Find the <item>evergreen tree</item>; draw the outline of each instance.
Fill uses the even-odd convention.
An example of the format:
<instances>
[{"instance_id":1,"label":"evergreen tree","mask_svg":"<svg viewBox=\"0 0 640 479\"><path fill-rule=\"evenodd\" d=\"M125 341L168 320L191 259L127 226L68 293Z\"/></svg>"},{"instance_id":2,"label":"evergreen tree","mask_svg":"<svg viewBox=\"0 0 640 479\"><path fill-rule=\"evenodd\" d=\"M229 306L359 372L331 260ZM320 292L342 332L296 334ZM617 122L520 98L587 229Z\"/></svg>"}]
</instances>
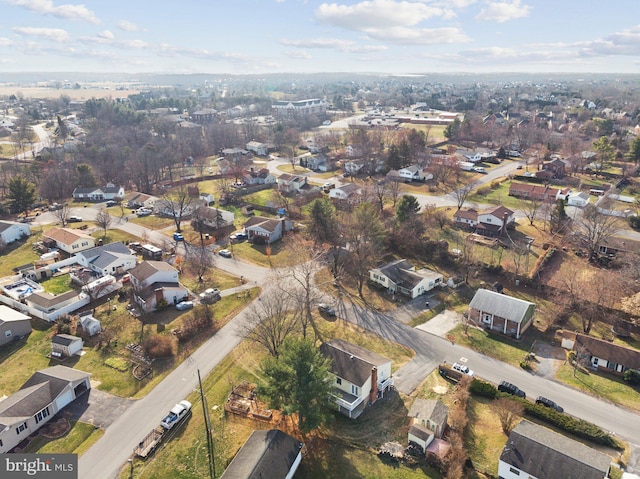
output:
<instances>
[{"instance_id":1,"label":"evergreen tree","mask_svg":"<svg viewBox=\"0 0 640 479\"><path fill-rule=\"evenodd\" d=\"M396 208L396 218L400 224L402 224L410 220L414 219L417 215L421 207L416 197L412 195L404 195L399 202Z\"/></svg>"},{"instance_id":2,"label":"evergreen tree","mask_svg":"<svg viewBox=\"0 0 640 479\"><path fill-rule=\"evenodd\" d=\"M7 197L9 201L10 211L13 213L18 213L23 212L26 214L28 210L35 201L36 199L36 189L34 184L20 176L16 176L9 181L9 190Z\"/></svg>"}]
</instances>

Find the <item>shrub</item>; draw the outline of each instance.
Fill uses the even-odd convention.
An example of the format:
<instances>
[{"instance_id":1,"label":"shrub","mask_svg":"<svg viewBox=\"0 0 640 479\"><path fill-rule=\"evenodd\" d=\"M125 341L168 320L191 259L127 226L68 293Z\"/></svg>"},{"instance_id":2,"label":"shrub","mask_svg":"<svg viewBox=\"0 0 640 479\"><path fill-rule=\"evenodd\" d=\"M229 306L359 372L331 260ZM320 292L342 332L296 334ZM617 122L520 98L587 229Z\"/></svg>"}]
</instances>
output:
<instances>
[{"instance_id":1,"label":"shrub","mask_svg":"<svg viewBox=\"0 0 640 479\"><path fill-rule=\"evenodd\" d=\"M476 378L474 378L471 383L470 387L470 391L472 394L491 399L495 399L498 392L496 387L489 383Z\"/></svg>"},{"instance_id":2,"label":"shrub","mask_svg":"<svg viewBox=\"0 0 640 479\"><path fill-rule=\"evenodd\" d=\"M500 187L501 182L499 181L493 181L492 183L491 181L490 188L492 190L494 190Z\"/></svg>"},{"instance_id":3,"label":"shrub","mask_svg":"<svg viewBox=\"0 0 640 479\"><path fill-rule=\"evenodd\" d=\"M634 229L640 229L640 216L630 215L627 219L630 226Z\"/></svg>"},{"instance_id":4,"label":"shrub","mask_svg":"<svg viewBox=\"0 0 640 479\"><path fill-rule=\"evenodd\" d=\"M156 334L146 338L143 344L143 347L146 354L153 358L166 358L175 355L177 351L177 345L175 339L170 336Z\"/></svg>"},{"instance_id":5,"label":"shrub","mask_svg":"<svg viewBox=\"0 0 640 479\"><path fill-rule=\"evenodd\" d=\"M484 196L488 195L491 191L490 187L482 187L477 190L477 194L483 196Z\"/></svg>"},{"instance_id":6,"label":"shrub","mask_svg":"<svg viewBox=\"0 0 640 479\"><path fill-rule=\"evenodd\" d=\"M210 327L212 323L212 318L208 308L204 305L195 309L193 313L183 320L182 326L176 333L179 340L182 341L186 340L194 336L199 332L204 330Z\"/></svg>"},{"instance_id":7,"label":"shrub","mask_svg":"<svg viewBox=\"0 0 640 479\"><path fill-rule=\"evenodd\" d=\"M640 371L633 369L629 369L624 372L623 379L627 382L632 385L636 385L640 384Z\"/></svg>"}]
</instances>

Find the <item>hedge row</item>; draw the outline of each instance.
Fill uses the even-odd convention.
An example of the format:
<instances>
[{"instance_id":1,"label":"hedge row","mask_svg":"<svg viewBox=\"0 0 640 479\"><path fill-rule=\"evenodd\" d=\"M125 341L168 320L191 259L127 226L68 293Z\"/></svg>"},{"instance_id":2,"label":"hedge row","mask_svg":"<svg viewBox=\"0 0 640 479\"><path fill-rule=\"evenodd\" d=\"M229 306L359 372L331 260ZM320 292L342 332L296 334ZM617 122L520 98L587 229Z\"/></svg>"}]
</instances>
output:
<instances>
[{"instance_id":1,"label":"hedge row","mask_svg":"<svg viewBox=\"0 0 640 479\"><path fill-rule=\"evenodd\" d=\"M525 412L529 415L565 431L604 446L616 448L620 447L616 440L607 432L593 424L566 414L560 413L553 409L533 403L525 399L518 398L498 391L494 385L478 379L473 379L470 388L471 393L475 395L491 399L498 397L509 397L522 403L525 408Z\"/></svg>"},{"instance_id":2,"label":"hedge row","mask_svg":"<svg viewBox=\"0 0 640 479\"><path fill-rule=\"evenodd\" d=\"M553 246L546 250L544 254L539 257L530 275L531 280L536 278L542 268L546 265L556 252L556 248Z\"/></svg>"}]
</instances>

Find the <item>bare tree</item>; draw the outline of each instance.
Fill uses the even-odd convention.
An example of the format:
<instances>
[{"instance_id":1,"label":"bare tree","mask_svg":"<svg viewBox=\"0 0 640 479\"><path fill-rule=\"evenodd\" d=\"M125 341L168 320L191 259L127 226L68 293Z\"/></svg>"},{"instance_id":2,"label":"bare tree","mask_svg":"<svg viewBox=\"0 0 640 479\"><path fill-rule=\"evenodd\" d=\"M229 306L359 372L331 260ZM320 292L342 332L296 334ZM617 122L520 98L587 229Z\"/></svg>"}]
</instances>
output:
<instances>
[{"instance_id":1,"label":"bare tree","mask_svg":"<svg viewBox=\"0 0 640 479\"><path fill-rule=\"evenodd\" d=\"M520 402L504 397L502 397L495 400L491 405L492 411L498 416L503 432L507 435L509 435L524 413L524 406Z\"/></svg>"},{"instance_id":2,"label":"bare tree","mask_svg":"<svg viewBox=\"0 0 640 479\"><path fill-rule=\"evenodd\" d=\"M62 227L65 227L71 214L71 209L67 203L61 205L61 207L54 211L54 213L55 217L59 220L62 225Z\"/></svg>"},{"instance_id":3,"label":"bare tree","mask_svg":"<svg viewBox=\"0 0 640 479\"><path fill-rule=\"evenodd\" d=\"M106 237L107 233L107 229L108 229L112 222L112 218L110 214L106 210L102 209L97 214L95 219L96 223L104 232L103 237Z\"/></svg>"},{"instance_id":4,"label":"bare tree","mask_svg":"<svg viewBox=\"0 0 640 479\"><path fill-rule=\"evenodd\" d=\"M385 202L389 196L390 192L390 187L389 183L394 181L386 180L380 180L373 183L370 188L371 192L371 196L374 197L377 204L380 212L383 212Z\"/></svg>"},{"instance_id":5,"label":"bare tree","mask_svg":"<svg viewBox=\"0 0 640 479\"><path fill-rule=\"evenodd\" d=\"M186 253L186 265L198 278L199 283L204 283L204 276L209 270L215 266L215 255L203 244L196 246L190 245L185 242L184 245Z\"/></svg>"},{"instance_id":6,"label":"bare tree","mask_svg":"<svg viewBox=\"0 0 640 479\"><path fill-rule=\"evenodd\" d=\"M391 178L388 185L388 194L392 202L392 206L394 210L396 206L397 202L401 195L401 181L396 180Z\"/></svg>"},{"instance_id":7,"label":"bare tree","mask_svg":"<svg viewBox=\"0 0 640 479\"><path fill-rule=\"evenodd\" d=\"M263 347L272 356L277 358L282 345L289 336L295 331L297 322L291 300L287 295L283 296L276 290L272 290L260 296L260 301L255 302L247 309L248 320L244 327L240 329L240 334L245 338Z\"/></svg>"},{"instance_id":8,"label":"bare tree","mask_svg":"<svg viewBox=\"0 0 640 479\"><path fill-rule=\"evenodd\" d=\"M597 206L590 204L583 208L581 217L577 221L577 227L579 238L589 251L590 259L596 258L598 254L600 246L608 239L615 235L619 230L619 221L617 217L604 214Z\"/></svg>"},{"instance_id":9,"label":"bare tree","mask_svg":"<svg viewBox=\"0 0 640 479\"><path fill-rule=\"evenodd\" d=\"M531 226L533 226L534 222L537 217L538 213L542 206L542 201L534 199L520 199L519 201L521 210L529 221Z\"/></svg>"},{"instance_id":10,"label":"bare tree","mask_svg":"<svg viewBox=\"0 0 640 479\"><path fill-rule=\"evenodd\" d=\"M184 186L180 186L167 194L165 194L159 202L159 208L164 211L164 213L171 217L175 223L177 232L181 232L181 224L184 218L189 214L190 214L193 206L194 198L189 195L188 188Z\"/></svg>"},{"instance_id":11,"label":"bare tree","mask_svg":"<svg viewBox=\"0 0 640 479\"><path fill-rule=\"evenodd\" d=\"M477 187L477 181L470 181L463 186L454 190L452 194L456 201L457 206L457 210L460 210L473 190Z\"/></svg>"}]
</instances>

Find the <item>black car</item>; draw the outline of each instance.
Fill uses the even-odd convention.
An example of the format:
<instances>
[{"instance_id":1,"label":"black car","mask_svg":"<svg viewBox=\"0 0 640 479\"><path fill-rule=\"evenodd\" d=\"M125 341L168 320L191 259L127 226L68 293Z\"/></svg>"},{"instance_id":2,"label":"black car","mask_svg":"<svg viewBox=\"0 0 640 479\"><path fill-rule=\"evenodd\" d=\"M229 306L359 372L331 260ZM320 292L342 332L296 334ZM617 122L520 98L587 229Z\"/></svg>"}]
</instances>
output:
<instances>
[{"instance_id":1,"label":"black car","mask_svg":"<svg viewBox=\"0 0 640 479\"><path fill-rule=\"evenodd\" d=\"M526 393L518 388L518 387L508 382L502 381L498 387L498 391L504 392L513 395L523 398L526 398Z\"/></svg>"},{"instance_id":2,"label":"black car","mask_svg":"<svg viewBox=\"0 0 640 479\"><path fill-rule=\"evenodd\" d=\"M551 408L561 413L565 411L564 410L563 408L553 401L547 398L541 396L536 399L536 404L540 404L547 407Z\"/></svg>"}]
</instances>

